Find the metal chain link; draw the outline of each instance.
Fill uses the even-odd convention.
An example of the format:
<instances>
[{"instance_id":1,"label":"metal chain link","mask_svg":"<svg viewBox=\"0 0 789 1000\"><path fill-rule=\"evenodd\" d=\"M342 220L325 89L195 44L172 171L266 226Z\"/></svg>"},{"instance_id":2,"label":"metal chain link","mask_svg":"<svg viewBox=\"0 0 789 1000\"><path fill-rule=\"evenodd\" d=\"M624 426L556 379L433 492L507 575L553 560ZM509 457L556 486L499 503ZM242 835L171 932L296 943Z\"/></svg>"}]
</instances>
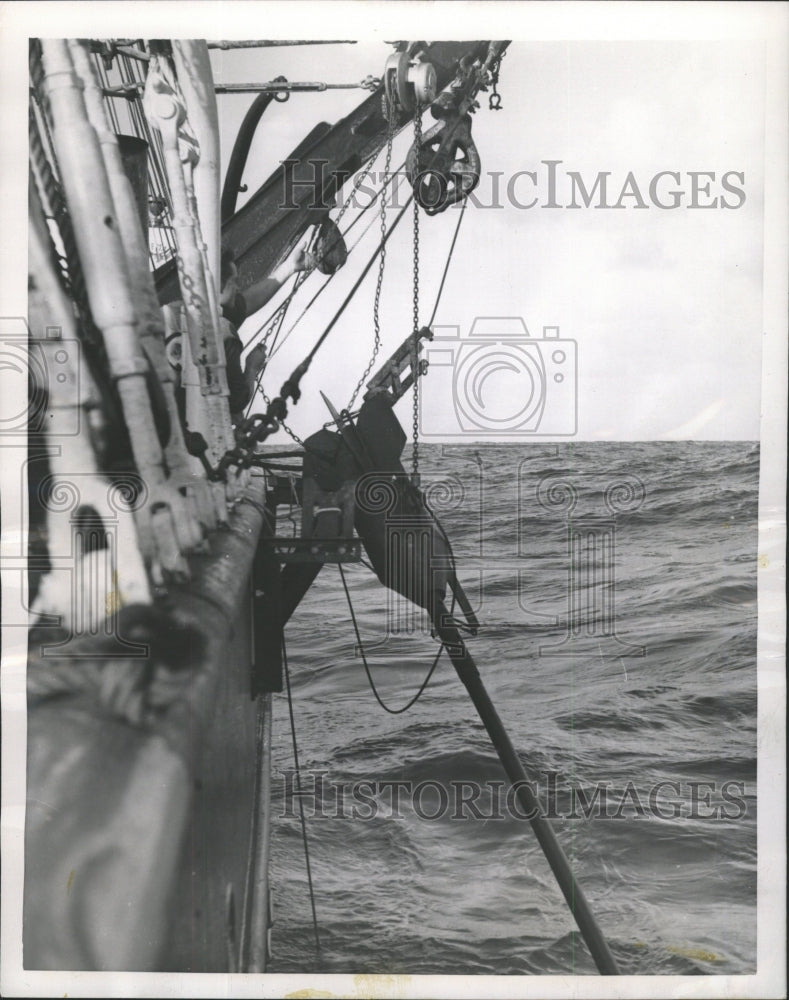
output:
<instances>
[{"instance_id":1,"label":"metal chain link","mask_svg":"<svg viewBox=\"0 0 789 1000\"><path fill-rule=\"evenodd\" d=\"M290 428L286 424L283 420L279 420L279 427L287 433L295 443L306 449L306 446L303 440ZM271 401L265 392L261 389L260 391L265 403L268 408L271 404Z\"/></svg>"},{"instance_id":2,"label":"metal chain link","mask_svg":"<svg viewBox=\"0 0 789 1000\"><path fill-rule=\"evenodd\" d=\"M412 484L418 488L420 482L419 465L419 364L417 352L419 325L419 203L414 197L413 204L413 347L412 363L414 367L413 402ZM422 125L422 105L417 101L414 117L414 146L418 151L421 147Z\"/></svg>"},{"instance_id":3,"label":"metal chain link","mask_svg":"<svg viewBox=\"0 0 789 1000\"><path fill-rule=\"evenodd\" d=\"M388 129L386 138L379 144L369 158L366 165L356 176L353 183L352 190L342 206L334 222L339 227L340 222L351 203L352 199L357 193L363 182L369 175L373 165L383 148L390 145L390 129Z\"/></svg>"},{"instance_id":4,"label":"metal chain link","mask_svg":"<svg viewBox=\"0 0 789 1000\"><path fill-rule=\"evenodd\" d=\"M492 86L492 92L489 97L489 110L500 110L503 108L501 95L499 94L497 89L502 58L506 53L506 51L499 55L490 68L490 75Z\"/></svg>"},{"instance_id":5,"label":"metal chain link","mask_svg":"<svg viewBox=\"0 0 789 1000\"><path fill-rule=\"evenodd\" d=\"M354 390L346 409L351 412L356 398L364 385L374 365L380 349L380 303L386 256L386 188L391 168L392 149L395 130L395 112L394 103L390 102L388 109L386 153L382 190L380 214L381 246L373 312L374 334L374 344L372 356Z\"/></svg>"}]
</instances>

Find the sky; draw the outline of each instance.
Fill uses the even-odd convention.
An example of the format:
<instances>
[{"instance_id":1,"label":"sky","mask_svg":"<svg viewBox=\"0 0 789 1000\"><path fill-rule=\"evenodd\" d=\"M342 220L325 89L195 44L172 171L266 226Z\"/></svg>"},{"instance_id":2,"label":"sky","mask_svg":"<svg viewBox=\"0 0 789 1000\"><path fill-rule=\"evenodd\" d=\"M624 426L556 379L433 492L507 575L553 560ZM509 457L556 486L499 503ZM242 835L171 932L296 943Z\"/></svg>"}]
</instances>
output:
<instances>
[{"instance_id":1,"label":"sky","mask_svg":"<svg viewBox=\"0 0 789 1000\"><path fill-rule=\"evenodd\" d=\"M484 93L471 130L481 158L483 178L464 219L435 322L443 327L454 367L436 363L422 385L422 425L426 437L531 438L598 440L699 439L758 439L759 432L762 319L764 92L764 47L756 41L512 41L501 68L502 111L489 111ZM390 47L381 42L346 46L213 52L216 81L313 80L348 83L381 73ZM375 267L303 380L304 398L292 412L291 426L303 435L327 419L318 390L344 406L372 353ZM245 177L249 196L317 121L337 121L367 95L356 90L292 96L286 104L271 104L260 125ZM316 340L373 249L378 227L375 223L343 271L300 323L266 373L266 390L271 394ZM405 218L388 245L383 291L381 363L411 330L411 222ZM429 320L457 219L457 209L421 219L420 322ZM219 95L223 165L252 95ZM521 317L531 341L506 326L491 345L469 336L476 317ZM554 346L539 345L545 327L557 327L571 364L562 366L563 384L555 383ZM285 330L324 279L315 274L293 302ZM543 400L542 417L519 422L523 399ZM413 137L410 125L396 140L392 163L401 163ZM250 339L271 310L265 309L242 328L242 339ZM410 420L410 396L398 405L401 420ZM606 198L593 189L605 173ZM555 171L555 198L549 192L549 171ZM512 363L498 364L500 344ZM452 401L459 401L471 419L466 421ZM586 208L581 185L594 195Z\"/></svg>"}]
</instances>

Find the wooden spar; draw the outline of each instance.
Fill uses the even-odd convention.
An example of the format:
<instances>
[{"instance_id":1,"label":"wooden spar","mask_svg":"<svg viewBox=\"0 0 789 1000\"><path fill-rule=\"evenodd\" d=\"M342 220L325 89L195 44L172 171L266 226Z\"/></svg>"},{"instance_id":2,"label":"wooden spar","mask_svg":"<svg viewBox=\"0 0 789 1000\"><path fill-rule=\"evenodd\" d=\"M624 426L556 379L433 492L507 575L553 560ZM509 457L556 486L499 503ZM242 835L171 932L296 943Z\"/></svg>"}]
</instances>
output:
<instances>
[{"instance_id":1,"label":"wooden spar","mask_svg":"<svg viewBox=\"0 0 789 1000\"><path fill-rule=\"evenodd\" d=\"M488 694L474 661L455 626L447 623L451 618L445 606L440 603L433 613L433 623L445 646L459 676L467 690L488 733L521 804L528 815L535 834L556 878L600 973L604 975L619 975L619 970L605 938L574 875L572 868L529 782L529 778Z\"/></svg>"}]
</instances>

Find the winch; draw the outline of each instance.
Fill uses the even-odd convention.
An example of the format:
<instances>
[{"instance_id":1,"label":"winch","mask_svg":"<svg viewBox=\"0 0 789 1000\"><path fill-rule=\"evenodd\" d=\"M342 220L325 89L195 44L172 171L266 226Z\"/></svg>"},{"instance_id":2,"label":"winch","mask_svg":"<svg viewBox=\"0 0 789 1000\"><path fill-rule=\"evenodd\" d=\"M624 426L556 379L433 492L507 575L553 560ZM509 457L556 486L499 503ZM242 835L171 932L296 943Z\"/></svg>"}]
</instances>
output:
<instances>
[{"instance_id":1,"label":"winch","mask_svg":"<svg viewBox=\"0 0 789 1000\"><path fill-rule=\"evenodd\" d=\"M389 56L386 63L384 74L385 96L387 104L387 110L392 107L406 113L412 113L418 106L431 103L436 98L437 76L433 65L414 52L412 46Z\"/></svg>"}]
</instances>

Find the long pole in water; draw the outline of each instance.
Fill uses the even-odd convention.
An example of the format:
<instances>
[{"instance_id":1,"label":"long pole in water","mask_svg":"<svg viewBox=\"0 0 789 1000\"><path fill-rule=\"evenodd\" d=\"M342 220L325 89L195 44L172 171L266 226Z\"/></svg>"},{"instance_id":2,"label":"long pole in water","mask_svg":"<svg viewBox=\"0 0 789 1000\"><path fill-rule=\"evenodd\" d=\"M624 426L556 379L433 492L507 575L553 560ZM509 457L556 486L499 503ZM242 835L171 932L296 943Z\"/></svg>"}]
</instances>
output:
<instances>
[{"instance_id":1,"label":"long pole in water","mask_svg":"<svg viewBox=\"0 0 789 1000\"><path fill-rule=\"evenodd\" d=\"M600 973L604 975L619 975L619 970L602 931L592 913L583 891L574 876L572 869L550 822L544 814L524 768L485 688L475 662L465 646L457 628L446 623L451 619L444 603L438 603L433 619L436 629L443 642L461 680L466 688L489 735L504 768L517 793L521 805L526 811L535 834L556 878Z\"/></svg>"}]
</instances>

